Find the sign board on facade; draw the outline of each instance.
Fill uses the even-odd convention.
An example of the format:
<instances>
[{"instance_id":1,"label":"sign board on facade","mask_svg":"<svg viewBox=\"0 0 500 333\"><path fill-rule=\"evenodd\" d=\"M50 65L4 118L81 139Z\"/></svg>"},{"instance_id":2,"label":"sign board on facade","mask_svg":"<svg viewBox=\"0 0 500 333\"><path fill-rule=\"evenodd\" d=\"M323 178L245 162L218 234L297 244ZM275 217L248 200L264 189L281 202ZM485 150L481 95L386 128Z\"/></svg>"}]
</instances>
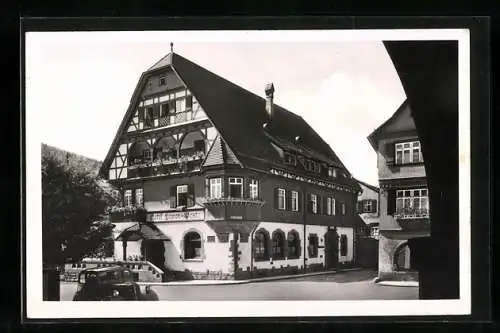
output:
<instances>
[{"instance_id":1,"label":"sign board on facade","mask_svg":"<svg viewBox=\"0 0 500 333\"><path fill-rule=\"evenodd\" d=\"M205 215L203 210L193 210L195 211L173 212L163 212L149 213L147 217L148 222L183 221L205 220Z\"/></svg>"}]
</instances>

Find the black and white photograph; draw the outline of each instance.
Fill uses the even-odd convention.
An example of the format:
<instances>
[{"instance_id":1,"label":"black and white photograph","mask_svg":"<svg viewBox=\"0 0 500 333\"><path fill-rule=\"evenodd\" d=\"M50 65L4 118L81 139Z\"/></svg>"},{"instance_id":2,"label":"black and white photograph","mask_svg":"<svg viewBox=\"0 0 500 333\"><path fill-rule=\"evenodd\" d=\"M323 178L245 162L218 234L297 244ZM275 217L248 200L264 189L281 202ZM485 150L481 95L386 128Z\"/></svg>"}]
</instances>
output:
<instances>
[{"instance_id":1,"label":"black and white photograph","mask_svg":"<svg viewBox=\"0 0 500 333\"><path fill-rule=\"evenodd\" d=\"M467 315L471 312L469 31L457 29L414 30L134 31L93 31L27 32L25 36L26 203L26 302L28 318L121 318L314 316ZM440 137L451 131L456 137ZM438 78L429 80L431 71Z\"/></svg>"}]
</instances>

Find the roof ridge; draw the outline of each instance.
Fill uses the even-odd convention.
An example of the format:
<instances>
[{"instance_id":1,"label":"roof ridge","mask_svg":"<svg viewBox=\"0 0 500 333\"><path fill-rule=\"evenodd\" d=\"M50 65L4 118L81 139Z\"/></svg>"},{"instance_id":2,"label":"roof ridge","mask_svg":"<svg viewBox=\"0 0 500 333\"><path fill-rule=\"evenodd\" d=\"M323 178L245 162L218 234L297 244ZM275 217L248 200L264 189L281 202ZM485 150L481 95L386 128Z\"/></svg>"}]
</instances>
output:
<instances>
[{"instance_id":1,"label":"roof ridge","mask_svg":"<svg viewBox=\"0 0 500 333\"><path fill-rule=\"evenodd\" d=\"M165 59L169 56L175 53L171 52L170 52L168 53L164 56L161 58L146 70L146 72L148 72L154 69L158 69L162 67L165 67L163 66L156 68L155 67Z\"/></svg>"}]
</instances>

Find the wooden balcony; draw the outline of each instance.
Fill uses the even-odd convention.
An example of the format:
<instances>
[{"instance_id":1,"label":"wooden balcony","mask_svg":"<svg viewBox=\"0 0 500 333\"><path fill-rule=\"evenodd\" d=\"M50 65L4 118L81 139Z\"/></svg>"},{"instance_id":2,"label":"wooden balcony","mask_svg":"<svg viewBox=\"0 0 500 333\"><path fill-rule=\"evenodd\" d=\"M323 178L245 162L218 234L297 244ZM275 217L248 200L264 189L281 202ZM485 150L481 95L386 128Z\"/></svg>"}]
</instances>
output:
<instances>
[{"instance_id":1,"label":"wooden balcony","mask_svg":"<svg viewBox=\"0 0 500 333\"><path fill-rule=\"evenodd\" d=\"M206 207L208 212L210 213L207 219L223 220L230 221L236 221L240 220L247 221L251 221L260 220L262 215L262 207L265 202L259 199L243 198L224 197L220 198L208 198L203 201L203 205Z\"/></svg>"},{"instance_id":2,"label":"wooden balcony","mask_svg":"<svg viewBox=\"0 0 500 333\"><path fill-rule=\"evenodd\" d=\"M429 212L427 208L421 209L407 208L399 210L394 214L394 217L398 223L401 228L405 231L429 231L431 222L429 216Z\"/></svg>"},{"instance_id":3,"label":"wooden balcony","mask_svg":"<svg viewBox=\"0 0 500 333\"><path fill-rule=\"evenodd\" d=\"M201 170L201 165L204 158L204 154L194 154L190 156L186 156L175 159L172 158L153 162L129 166L128 171L128 178L137 178L167 175L171 175L197 171Z\"/></svg>"},{"instance_id":4,"label":"wooden balcony","mask_svg":"<svg viewBox=\"0 0 500 333\"><path fill-rule=\"evenodd\" d=\"M111 211L109 215L110 222L133 222L144 221L146 217L147 212L143 208L141 209L131 206L133 207L121 207Z\"/></svg>"},{"instance_id":5,"label":"wooden balcony","mask_svg":"<svg viewBox=\"0 0 500 333\"><path fill-rule=\"evenodd\" d=\"M203 203L206 207L210 206L231 205L241 205L262 206L265 202L258 198L248 198L226 197L222 197L220 198L208 198L204 199Z\"/></svg>"}]
</instances>

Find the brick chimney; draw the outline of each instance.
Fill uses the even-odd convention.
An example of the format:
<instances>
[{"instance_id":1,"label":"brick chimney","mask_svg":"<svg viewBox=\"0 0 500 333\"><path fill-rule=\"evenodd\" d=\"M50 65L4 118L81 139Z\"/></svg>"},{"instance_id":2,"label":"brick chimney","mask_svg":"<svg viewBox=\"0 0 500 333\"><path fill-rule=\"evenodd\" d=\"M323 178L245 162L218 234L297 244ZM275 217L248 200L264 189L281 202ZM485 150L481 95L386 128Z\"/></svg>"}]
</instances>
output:
<instances>
[{"instance_id":1,"label":"brick chimney","mask_svg":"<svg viewBox=\"0 0 500 333\"><path fill-rule=\"evenodd\" d=\"M265 88L266 98L266 110L270 118L272 118L274 109L273 102L274 91L274 87L273 83L268 83Z\"/></svg>"}]
</instances>

